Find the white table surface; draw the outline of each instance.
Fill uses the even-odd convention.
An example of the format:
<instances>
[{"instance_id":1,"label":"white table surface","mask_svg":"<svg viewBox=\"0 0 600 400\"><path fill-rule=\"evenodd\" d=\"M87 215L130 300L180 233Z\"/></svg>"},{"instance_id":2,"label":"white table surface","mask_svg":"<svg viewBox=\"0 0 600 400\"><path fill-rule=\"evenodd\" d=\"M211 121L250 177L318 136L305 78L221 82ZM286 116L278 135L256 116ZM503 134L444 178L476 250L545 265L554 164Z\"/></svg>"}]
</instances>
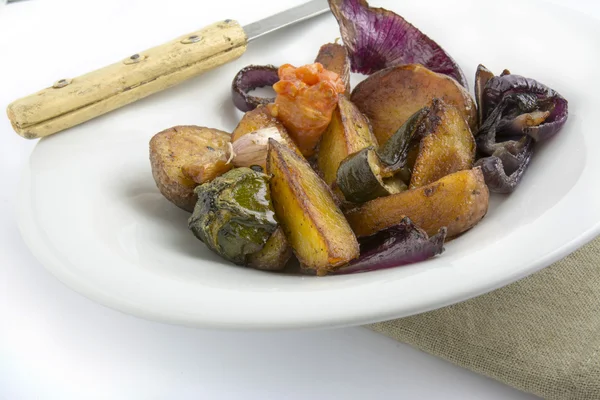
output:
<instances>
[{"instance_id":1,"label":"white table surface","mask_svg":"<svg viewBox=\"0 0 600 400\"><path fill-rule=\"evenodd\" d=\"M17 137L2 112L0 116L0 310L0 399L282 399L361 399L365 398L430 399L532 399L536 398L361 328L306 332L251 333L211 331L172 326L139 319L101 306L70 290L49 274L31 254L20 237L14 214L20 171L36 143ZM219 19L232 18L248 23L303 0L256 0L256 7L243 15L236 14L236 5L248 0L138 0L118 1L32 0L0 7L0 110L15 98L33 92L64 76L74 76L175 37ZM599 18L600 4L593 0L571 0L569 6ZM566 5L567 0L551 0Z\"/></svg>"}]
</instances>

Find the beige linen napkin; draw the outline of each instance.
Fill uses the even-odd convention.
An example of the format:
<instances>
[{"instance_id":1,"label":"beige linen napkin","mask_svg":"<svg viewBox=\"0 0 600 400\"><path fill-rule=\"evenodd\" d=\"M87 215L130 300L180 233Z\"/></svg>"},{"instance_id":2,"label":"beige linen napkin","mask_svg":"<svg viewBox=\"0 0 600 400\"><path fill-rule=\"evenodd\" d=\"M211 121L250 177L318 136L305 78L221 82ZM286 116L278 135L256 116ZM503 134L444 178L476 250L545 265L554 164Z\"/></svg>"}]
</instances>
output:
<instances>
[{"instance_id":1,"label":"beige linen napkin","mask_svg":"<svg viewBox=\"0 0 600 400\"><path fill-rule=\"evenodd\" d=\"M574 400L600 400L600 237L573 254L545 269L516 283L462 303L419 315L370 325L368 328L484 375L547 399Z\"/></svg>"}]
</instances>

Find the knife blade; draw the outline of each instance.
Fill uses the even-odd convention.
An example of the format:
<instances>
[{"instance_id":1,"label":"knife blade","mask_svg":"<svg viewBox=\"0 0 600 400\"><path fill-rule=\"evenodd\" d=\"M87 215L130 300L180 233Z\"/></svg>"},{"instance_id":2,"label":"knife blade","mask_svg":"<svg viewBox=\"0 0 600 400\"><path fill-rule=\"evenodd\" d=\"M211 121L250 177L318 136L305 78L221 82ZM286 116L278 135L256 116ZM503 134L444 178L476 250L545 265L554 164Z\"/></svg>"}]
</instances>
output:
<instances>
[{"instance_id":1,"label":"knife blade","mask_svg":"<svg viewBox=\"0 0 600 400\"><path fill-rule=\"evenodd\" d=\"M244 30L247 34L248 42L275 31L314 17L330 11L327 0L313 0L308 2L284 11L248 25L244 26Z\"/></svg>"},{"instance_id":2,"label":"knife blade","mask_svg":"<svg viewBox=\"0 0 600 400\"><path fill-rule=\"evenodd\" d=\"M248 43L272 32L329 11L328 0L312 0L308 2L243 27L236 21L227 19L175 39L162 45L134 54L116 63L78 77L58 79L53 85L38 92L15 101L8 106L7 114L15 131L24 138L31 139L44 137L72 127L175 85L240 57L245 51Z\"/></svg>"}]
</instances>

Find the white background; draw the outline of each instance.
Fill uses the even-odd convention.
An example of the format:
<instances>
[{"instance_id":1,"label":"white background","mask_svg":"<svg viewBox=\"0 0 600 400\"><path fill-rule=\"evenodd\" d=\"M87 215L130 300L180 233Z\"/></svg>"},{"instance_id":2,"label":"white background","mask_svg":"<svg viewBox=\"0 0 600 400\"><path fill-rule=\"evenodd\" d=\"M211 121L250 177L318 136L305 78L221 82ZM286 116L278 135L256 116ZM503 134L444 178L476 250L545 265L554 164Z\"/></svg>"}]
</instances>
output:
<instances>
[{"instance_id":1,"label":"white background","mask_svg":"<svg viewBox=\"0 0 600 400\"><path fill-rule=\"evenodd\" d=\"M159 324L122 314L94 303L63 286L34 259L20 238L14 213L20 171L35 143L20 138L13 132L7 119L0 115L0 399L240 399L416 398L425 399L531 399L535 398L432 357L361 328L308 332L251 333L210 331ZM33 0L0 7L0 109L16 98L35 91L64 76L72 76L111 62L198 28L219 19L234 18L244 24L302 2L298 0L265 0L239 10L247 0L180 0L158 1L142 0L116 1ZM571 0L569 6L600 17L600 5L592 0ZM566 5L566 1L552 0Z\"/></svg>"}]
</instances>

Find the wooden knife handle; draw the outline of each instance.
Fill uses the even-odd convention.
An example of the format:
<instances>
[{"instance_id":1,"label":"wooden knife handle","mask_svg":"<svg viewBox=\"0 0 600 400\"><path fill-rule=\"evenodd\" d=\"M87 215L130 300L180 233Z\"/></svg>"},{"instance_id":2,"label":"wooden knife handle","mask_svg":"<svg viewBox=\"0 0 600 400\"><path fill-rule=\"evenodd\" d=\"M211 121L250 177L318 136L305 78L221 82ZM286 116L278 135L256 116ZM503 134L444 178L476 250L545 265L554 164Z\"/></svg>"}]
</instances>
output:
<instances>
[{"instance_id":1,"label":"wooden knife handle","mask_svg":"<svg viewBox=\"0 0 600 400\"><path fill-rule=\"evenodd\" d=\"M8 106L7 114L17 134L29 139L44 137L74 126L172 86L240 57L246 50L247 38L243 29L235 20L224 20L154 48L133 55L121 61L103 68L72 79L61 79L52 86L29 96L16 100Z\"/></svg>"}]
</instances>

